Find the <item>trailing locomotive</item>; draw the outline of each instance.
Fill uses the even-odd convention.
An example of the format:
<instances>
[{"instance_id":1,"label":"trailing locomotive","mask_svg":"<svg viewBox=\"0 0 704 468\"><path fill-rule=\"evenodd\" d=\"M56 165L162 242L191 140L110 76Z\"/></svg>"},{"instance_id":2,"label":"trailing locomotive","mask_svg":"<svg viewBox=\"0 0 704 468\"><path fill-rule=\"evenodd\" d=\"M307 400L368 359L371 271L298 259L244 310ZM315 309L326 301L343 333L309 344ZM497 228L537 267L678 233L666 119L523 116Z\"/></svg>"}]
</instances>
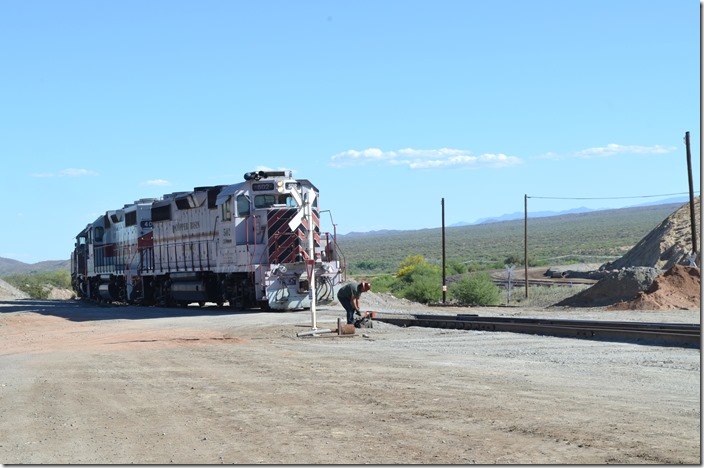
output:
<instances>
[{"instance_id":1,"label":"trailing locomotive","mask_svg":"<svg viewBox=\"0 0 704 468\"><path fill-rule=\"evenodd\" d=\"M291 310L311 308L312 290L316 290L316 304L334 303L344 272L334 235L321 234L317 188L305 179L296 180L284 171L259 171L245 174L245 181L237 184L195 188L190 192L169 193L158 199L141 199L120 209L108 211L78 233L71 259L72 286L78 296L106 302L124 302L132 304L174 306L208 302L240 308L260 308L264 310ZM309 277L315 278L315 289L309 283Z\"/></svg>"}]
</instances>

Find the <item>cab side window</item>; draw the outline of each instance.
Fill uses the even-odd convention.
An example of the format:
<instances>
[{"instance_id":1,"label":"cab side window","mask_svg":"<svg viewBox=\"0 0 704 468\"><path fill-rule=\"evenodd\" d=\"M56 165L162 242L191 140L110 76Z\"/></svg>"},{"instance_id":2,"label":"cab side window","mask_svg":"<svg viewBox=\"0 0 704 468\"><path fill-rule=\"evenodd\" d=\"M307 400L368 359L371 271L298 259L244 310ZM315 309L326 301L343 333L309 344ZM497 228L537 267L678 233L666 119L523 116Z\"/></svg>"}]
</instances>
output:
<instances>
[{"instance_id":1,"label":"cab side window","mask_svg":"<svg viewBox=\"0 0 704 468\"><path fill-rule=\"evenodd\" d=\"M237 216L242 217L250 215L250 203L247 197L243 195L239 195L237 198Z\"/></svg>"},{"instance_id":2,"label":"cab side window","mask_svg":"<svg viewBox=\"0 0 704 468\"><path fill-rule=\"evenodd\" d=\"M223 221L227 221L231 220L231 208L232 200L231 198L232 197L228 198L226 202L221 205L222 211L222 217Z\"/></svg>"},{"instance_id":3,"label":"cab side window","mask_svg":"<svg viewBox=\"0 0 704 468\"><path fill-rule=\"evenodd\" d=\"M94 240L97 242L103 242L104 231L104 227L95 227L94 230Z\"/></svg>"}]
</instances>

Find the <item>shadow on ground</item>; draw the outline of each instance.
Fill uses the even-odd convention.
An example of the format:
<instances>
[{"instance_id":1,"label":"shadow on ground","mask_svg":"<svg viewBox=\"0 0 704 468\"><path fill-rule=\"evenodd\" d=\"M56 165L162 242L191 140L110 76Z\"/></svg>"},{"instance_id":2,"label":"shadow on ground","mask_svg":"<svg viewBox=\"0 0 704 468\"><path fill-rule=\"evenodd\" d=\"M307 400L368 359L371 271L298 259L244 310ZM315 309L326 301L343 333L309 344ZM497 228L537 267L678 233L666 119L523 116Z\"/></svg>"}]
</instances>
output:
<instances>
[{"instance_id":1,"label":"shadow on ground","mask_svg":"<svg viewBox=\"0 0 704 468\"><path fill-rule=\"evenodd\" d=\"M240 315L262 312L258 310L240 310L226 307L208 306L201 307L195 306L173 308L112 305L102 305L76 300L52 300L20 299L0 301L0 313L25 312L31 312L46 315L50 315L77 322L121 319L134 320L175 317Z\"/></svg>"}]
</instances>

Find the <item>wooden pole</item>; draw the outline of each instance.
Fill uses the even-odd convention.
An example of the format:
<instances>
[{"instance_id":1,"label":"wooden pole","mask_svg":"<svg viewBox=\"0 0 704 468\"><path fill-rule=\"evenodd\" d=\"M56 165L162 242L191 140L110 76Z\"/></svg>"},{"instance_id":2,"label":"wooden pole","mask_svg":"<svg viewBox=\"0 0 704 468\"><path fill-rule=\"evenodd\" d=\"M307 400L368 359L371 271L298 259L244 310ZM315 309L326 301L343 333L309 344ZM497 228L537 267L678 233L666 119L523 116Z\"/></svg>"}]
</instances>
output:
<instances>
[{"instance_id":1,"label":"wooden pole","mask_svg":"<svg viewBox=\"0 0 704 468\"><path fill-rule=\"evenodd\" d=\"M693 184L691 159L690 140L690 135L688 130L685 135L686 152L688 172L689 191L690 211L693 255L697 253L698 246L696 228Z\"/></svg>"},{"instance_id":2,"label":"wooden pole","mask_svg":"<svg viewBox=\"0 0 704 468\"><path fill-rule=\"evenodd\" d=\"M447 289L446 282L446 269L445 230L445 209L444 198L441 199L442 215L442 301L444 305L446 302L446 293Z\"/></svg>"},{"instance_id":3,"label":"wooden pole","mask_svg":"<svg viewBox=\"0 0 704 468\"><path fill-rule=\"evenodd\" d=\"M527 211L527 201L528 197L527 194L524 194L524 263L525 285L525 294L526 300L528 297L528 239L527 222L528 218Z\"/></svg>"}]
</instances>

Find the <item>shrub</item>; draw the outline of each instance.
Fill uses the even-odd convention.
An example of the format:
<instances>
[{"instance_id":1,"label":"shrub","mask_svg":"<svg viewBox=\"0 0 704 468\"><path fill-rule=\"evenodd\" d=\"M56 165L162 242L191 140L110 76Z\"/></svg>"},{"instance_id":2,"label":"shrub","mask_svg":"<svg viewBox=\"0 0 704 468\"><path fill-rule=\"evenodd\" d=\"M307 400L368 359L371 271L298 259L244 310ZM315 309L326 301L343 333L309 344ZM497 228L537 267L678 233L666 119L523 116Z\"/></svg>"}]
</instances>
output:
<instances>
[{"instance_id":1,"label":"shrub","mask_svg":"<svg viewBox=\"0 0 704 468\"><path fill-rule=\"evenodd\" d=\"M402 297L417 302L425 303L438 301L442 291L442 270L440 266L428 263L421 255L407 257L400 265L400 269L396 276L396 280L391 286L391 291L398 297Z\"/></svg>"},{"instance_id":2,"label":"shrub","mask_svg":"<svg viewBox=\"0 0 704 468\"><path fill-rule=\"evenodd\" d=\"M391 291L396 279L393 275L385 274L386 275L381 275L369 280L372 285L372 291L378 293L383 293Z\"/></svg>"},{"instance_id":3,"label":"shrub","mask_svg":"<svg viewBox=\"0 0 704 468\"><path fill-rule=\"evenodd\" d=\"M472 273L465 276L458 281L452 284L449 290L453 298L461 303L475 305L495 305L499 304L500 296L499 289L493 282L489 274L482 272L477 273Z\"/></svg>"},{"instance_id":4,"label":"shrub","mask_svg":"<svg viewBox=\"0 0 704 468\"><path fill-rule=\"evenodd\" d=\"M418 275L413 281L404 285L396 294L396 295L415 302L423 303L438 302L441 296L442 290L441 279L425 275Z\"/></svg>"},{"instance_id":5,"label":"shrub","mask_svg":"<svg viewBox=\"0 0 704 468\"><path fill-rule=\"evenodd\" d=\"M397 278L402 278L406 277L410 278L413 273L417 267L421 267L432 266L420 255L413 255L408 257L400 263L399 270L396 275Z\"/></svg>"},{"instance_id":6,"label":"shrub","mask_svg":"<svg viewBox=\"0 0 704 468\"><path fill-rule=\"evenodd\" d=\"M448 262L447 267L446 274L451 275L462 274L467 272L467 266L464 264L457 261L452 261Z\"/></svg>"}]
</instances>

